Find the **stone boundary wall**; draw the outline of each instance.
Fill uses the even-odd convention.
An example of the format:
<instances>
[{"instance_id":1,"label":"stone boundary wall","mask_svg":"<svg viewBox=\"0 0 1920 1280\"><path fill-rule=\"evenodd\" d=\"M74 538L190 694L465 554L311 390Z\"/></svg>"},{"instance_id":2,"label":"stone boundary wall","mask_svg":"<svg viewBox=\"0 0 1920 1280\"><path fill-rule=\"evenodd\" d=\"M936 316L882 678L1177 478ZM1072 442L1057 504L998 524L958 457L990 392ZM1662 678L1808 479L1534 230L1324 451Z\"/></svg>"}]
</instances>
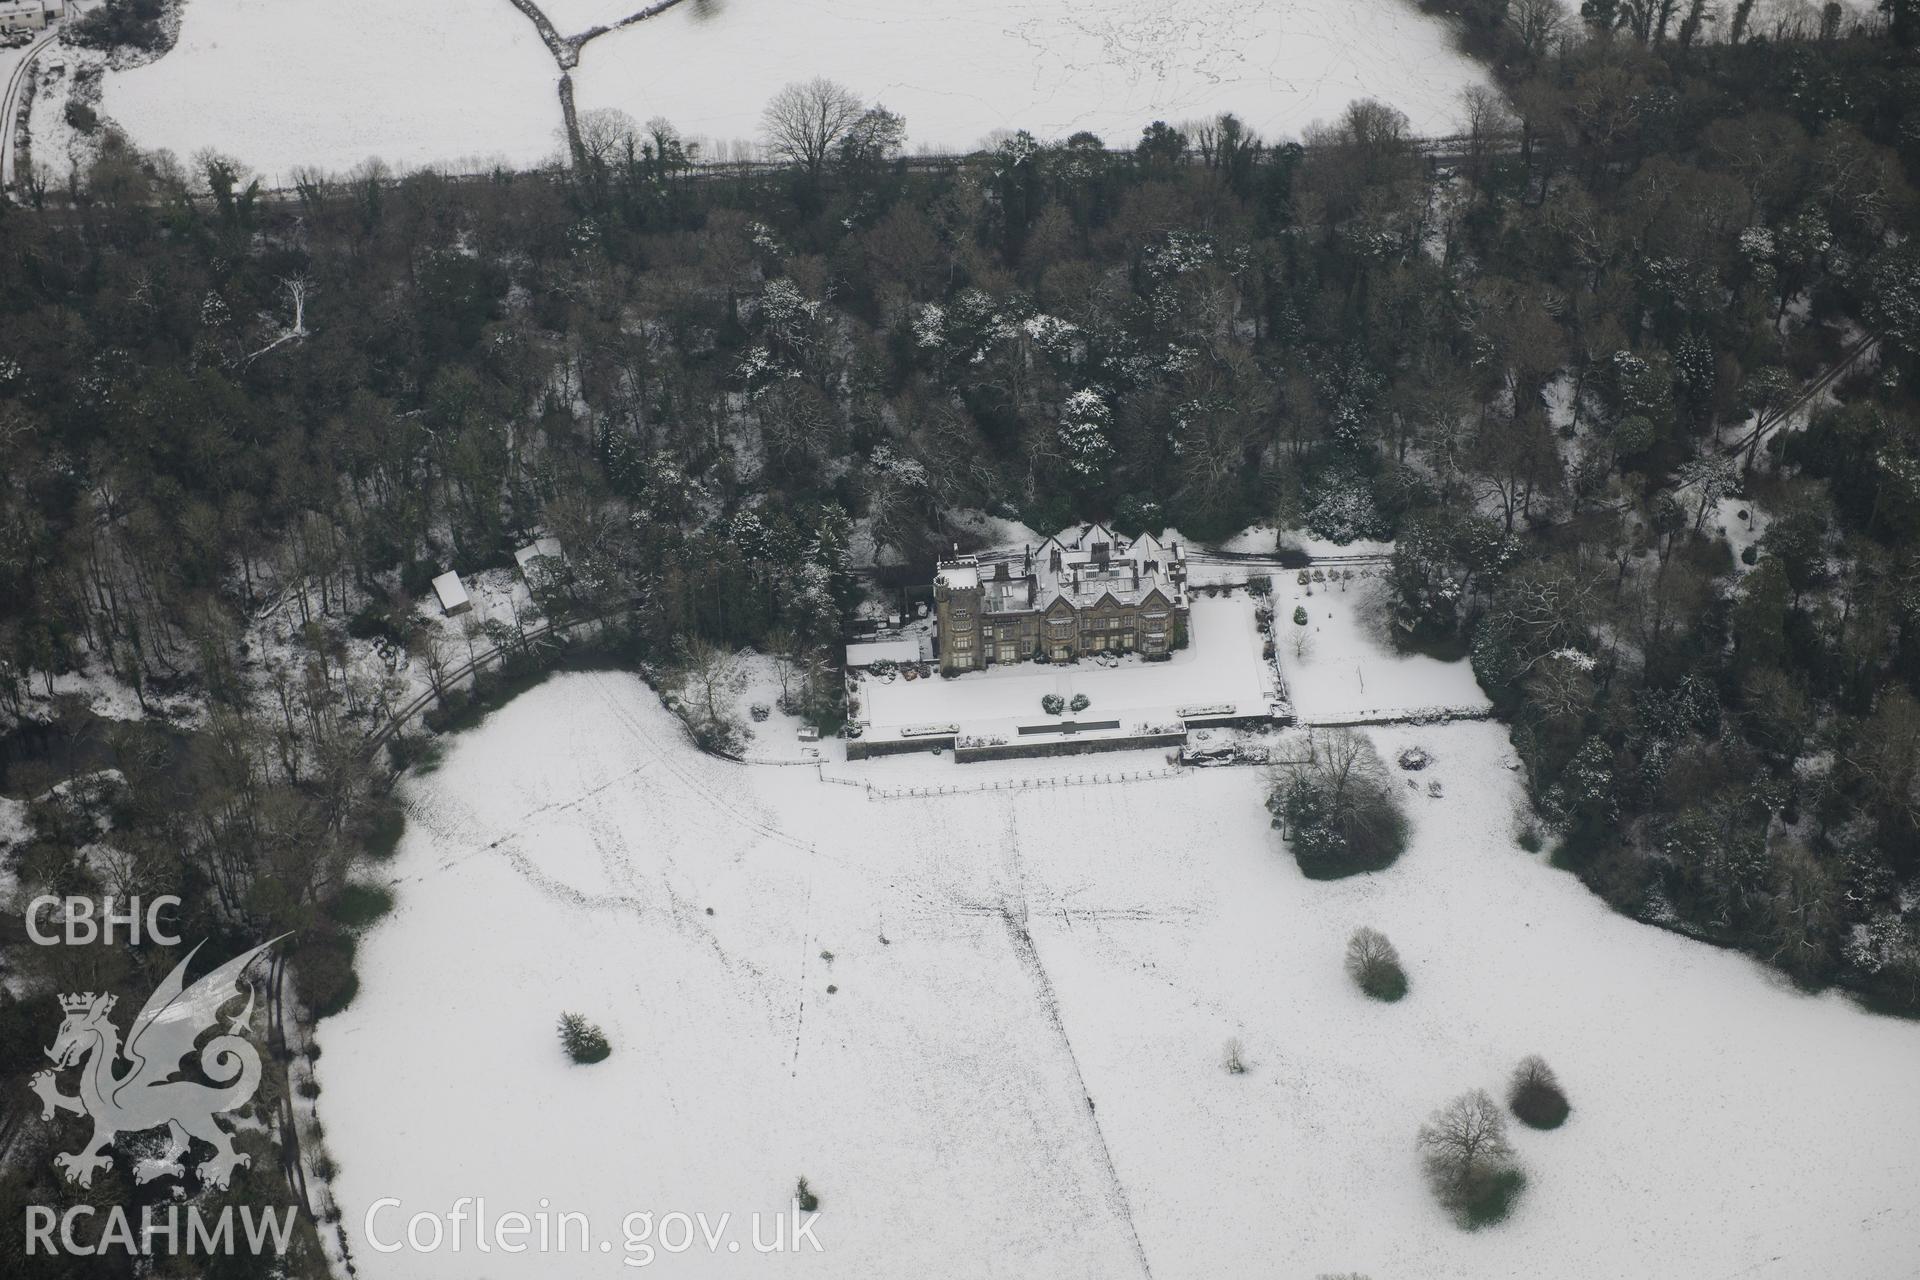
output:
<instances>
[{"instance_id":1,"label":"stone boundary wall","mask_svg":"<svg viewBox=\"0 0 1920 1280\"><path fill-rule=\"evenodd\" d=\"M955 762L964 763L1022 758L1062 756L1107 751L1143 749L1167 746L1178 746L1185 742L1185 731L1164 733L1093 738L1051 740L1044 742L1012 742L974 747L956 747L954 753Z\"/></svg>"}]
</instances>

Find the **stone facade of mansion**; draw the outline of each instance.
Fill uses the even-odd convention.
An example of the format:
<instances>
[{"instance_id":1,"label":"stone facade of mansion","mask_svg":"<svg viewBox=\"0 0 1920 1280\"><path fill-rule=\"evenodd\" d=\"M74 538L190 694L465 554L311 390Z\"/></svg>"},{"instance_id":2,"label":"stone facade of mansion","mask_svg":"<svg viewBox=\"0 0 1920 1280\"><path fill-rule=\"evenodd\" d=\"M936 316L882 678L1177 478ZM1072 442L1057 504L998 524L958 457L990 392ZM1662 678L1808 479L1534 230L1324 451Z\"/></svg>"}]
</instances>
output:
<instances>
[{"instance_id":1,"label":"stone facade of mansion","mask_svg":"<svg viewBox=\"0 0 1920 1280\"><path fill-rule=\"evenodd\" d=\"M1073 527L1014 557L986 562L970 555L938 564L934 581L941 669L947 672L977 671L991 665L1036 660L1059 661L1100 652L1166 654L1181 644L1188 617L1185 562L1178 543L1165 544L1148 534L1128 542L1100 524Z\"/></svg>"}]
</instances>

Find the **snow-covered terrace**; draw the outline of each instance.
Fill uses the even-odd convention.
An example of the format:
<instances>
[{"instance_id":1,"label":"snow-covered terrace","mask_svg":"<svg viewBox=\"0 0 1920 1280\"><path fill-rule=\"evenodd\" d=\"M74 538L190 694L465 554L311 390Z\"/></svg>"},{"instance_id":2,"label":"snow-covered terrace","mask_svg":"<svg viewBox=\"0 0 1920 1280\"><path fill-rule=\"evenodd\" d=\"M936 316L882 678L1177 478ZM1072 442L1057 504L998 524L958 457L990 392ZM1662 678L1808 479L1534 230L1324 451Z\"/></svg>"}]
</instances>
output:
<instances>
[{"instance_id":1,"label":"snow-covered terrace","mask_svg":"<svg viewBox=\"0 0 1920 1280\"><path fill-rule=\"evenodd\" d=\"M1090 661L1068 664L1018 663L953 677L865 679L853 686L866 741L875 742L910 740L937 726L970 738L1040 741L1068 735L1035 734L1032 730L1069 721L1118 724L1110 730L1075 733L1076 737L1133 735L1142 726L1170 726L1204 706L1211 717L1266 715L1279 692L1275 672L1262 656L1262 637L1254 621L1255 604L1246 594L1193 600L1189 645L1166 662L1149 663L1137 656L1124 657L1111 667ZM1087 696L1089 706L1082 712L1050 717L1041 709L1042 698L1055 693L1070 705L1075 694Z\"/></svg>"}]
</instances>

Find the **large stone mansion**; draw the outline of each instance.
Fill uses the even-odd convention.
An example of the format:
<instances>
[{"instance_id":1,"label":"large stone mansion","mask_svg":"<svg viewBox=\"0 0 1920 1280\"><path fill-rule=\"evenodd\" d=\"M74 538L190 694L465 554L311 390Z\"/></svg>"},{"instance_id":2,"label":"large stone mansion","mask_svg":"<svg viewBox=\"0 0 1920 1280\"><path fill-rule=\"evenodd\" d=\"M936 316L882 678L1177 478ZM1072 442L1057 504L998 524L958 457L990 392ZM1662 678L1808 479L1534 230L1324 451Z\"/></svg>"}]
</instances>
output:
<instances>
[{"instance_id":1,"label":"large stone mansion","mask_svg":"<svg viewBox=\"0 0 1920 1280\"><path fill-rule=\"evenodd\" d=\"M1185 562L1177 541L1168 545L1148 534L1128 542L1101 524L1072 527L1015 557L985 565L973 555L939 562L934 582L941 671L955 673L1033 659L1060 661L1098 652L1165 654L1178 645L1188 617Z\"/></svg>"}]
</instances>

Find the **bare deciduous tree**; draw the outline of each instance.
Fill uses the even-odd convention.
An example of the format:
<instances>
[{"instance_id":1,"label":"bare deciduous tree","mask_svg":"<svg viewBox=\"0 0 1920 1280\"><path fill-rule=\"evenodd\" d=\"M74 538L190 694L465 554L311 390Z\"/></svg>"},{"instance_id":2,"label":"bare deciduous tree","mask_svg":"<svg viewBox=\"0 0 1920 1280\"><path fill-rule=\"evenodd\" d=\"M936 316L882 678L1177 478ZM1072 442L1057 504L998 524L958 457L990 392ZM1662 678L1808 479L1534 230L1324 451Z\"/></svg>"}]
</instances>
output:
<instances>
[{"instance_id":1,"label":"bare deciduous tree","mask_svg":"<svg viewBox=\"0 0 1920 1280\"><path fill-rule=\"evenodd\" d=\"M1537 1055L1530 1055L1519 1063L1510 1080L1508 1099L1513 1113L1530 1126L1541 1129L1552 1129L1564 1121L1570 1109L1554 1073L1545 1061Z\"/></svg>"},{"instance_id":2,"label":"bare deciduous tree","mask_svg":"<svg viewBox=\"0 0 1920 1280\"><path fill-rule=\"evenodd\" d=\"M1486 85L1473 85L1462 92L1463 120L1467 137L1467 167L1470 178L1477 183L1484 178L1488 159L1495 145L1517 129L1518 122L1507 105L1504 95ZM1544 0L1550 4L1555 0Z\"/></svg>"},{"instance_id":3,"label":"bare deciduous tree","mask_svg":"<svg viewBox=\"0 0 1920 1280\"><path fill-rule=\"evenodd\" d=\"M1547 51L1566 24L1566 11L1559 0L1514 0L1507 12L1507 21L1528 57L1536 57Z\"/></svg>"},{"instance_id":4,"label":"bare deciduous tree","mask_svg":"<svg viewBox=\"0 0 1920 1280\"><path fill-rule=\"evenodd\" d=\"M1385 935L1369 927L1361 927L1352 934L1347 945L1344 965L1349 975L1364 992L1377 999L1395 1000L1405 993L1406 981L1397 952Z\"/></svg>"},{"instance_id":5,"label":"bare deciduous tree","mask_svg":"<svg viewBox=\"0 0 1920 1280\"><path fill-rule=\"evenodd\" d=\"M778 705L782 712L789 712L792 705L792 682L803 659L804 647L794 633L787 627L776 627L768 633L763 647L773 662L781 690Z\"/></svg>"},{"instance_id":6,"label":"bare deciduous tree","mask_svg":"<svg viewBox=\"0 0 1920 1280\"><path fill-rule=\"evenodd\" d=\"M430 685L436 697L444 697L452 664L448 638L444 632L435 627L424 627L408 636L407 646L410 656L419 659L425 666Z\"/></svg>"},{"instance_id":7,"label":"bare deciduous tree","mask_svg":"<svg viewBox=\"0 0 1920 1280\"><path fill-rule=\"evenodd\" d=\"M762 125L766 146L775 157L804 167L810 177L817 178L831 153L866 115L862 101L849 89L825 78L817 77L803 83L791 83L778 92L762 113Z\"/></svg>"},{"instance_id":8,"label":"bare deciduous tree","mask_svg":"<svg viewBox=\"0 0 1920 1280\"><path fill-rule=\"evenodd\" d=\"M1768 958L1802 981L1812 982L1827 970L1840 924L1834 876L1803 841L1783 838L1770 849L1772 867L1766 936L1772 947Z\"/></svg>"},{"instance_id":9,"label":"bare deciduous tree","mask_svg":"<svg viewBox=\"0 0 1920 1280\"><path fill-rule=\"evenodd\" d=\"M725 710L720 704L724 696L738 689L742 679L739 662L735 654L696 635L685 642L682 660L682 669L689 694L698 699L701 708L710 719L719 720L724 718Z\"/></svg>"},{"instance_id":10,"label":"bare deciduous tree","mask_svg":"<svg viewBox=\"0 0 1920 1280\"><path fill-rule=\"evenodd\" d=\"M1504 1175L1511 1175L1513 1150L1507 1136L1505 1115L1485 1090L1474 1090L1461 1095L1433 1115L1419 1131L1417 1141L1428 1180L1437 1197L1449 1207L1463 1213L1472 1213Z\"/></svg>"},{"instance_id":11,"label":"bare deciduous tree","mask_svg":"<svg viewBox=\"0 0 1920 1280\"><path fill-rule=\"evenodd\" d=\"M1344 875L1388 866L1406 846L1407 822L1394 792L1389 788L1377 755L1368 739L1347 728L1312 729L1307 738L1307 759L1277 764L1268 803L1294 856L1309 875L1320 877Z\"/></svg>"}]
</instances>

